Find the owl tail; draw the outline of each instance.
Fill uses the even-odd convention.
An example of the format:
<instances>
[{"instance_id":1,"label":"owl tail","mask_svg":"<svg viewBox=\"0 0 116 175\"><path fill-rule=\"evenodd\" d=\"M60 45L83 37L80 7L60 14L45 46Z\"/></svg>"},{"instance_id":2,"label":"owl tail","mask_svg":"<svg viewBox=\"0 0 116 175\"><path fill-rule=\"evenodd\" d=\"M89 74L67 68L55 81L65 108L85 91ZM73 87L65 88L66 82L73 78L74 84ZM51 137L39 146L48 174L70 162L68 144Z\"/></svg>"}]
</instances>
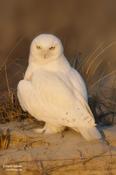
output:
<instances>
[{"instance_id":1,"label":"owl tail","mask_svg":"<svg viewBox=\"0 0 116 175\"><path fill-rule=\"evenodd\" d=\"M97 128L95 126L93 127L88 128L86 127L82 127L78 128L78 129L84 138L89 141L93 140L97 140L102 138L102 136Z\"/></svg>"}]
</instances>

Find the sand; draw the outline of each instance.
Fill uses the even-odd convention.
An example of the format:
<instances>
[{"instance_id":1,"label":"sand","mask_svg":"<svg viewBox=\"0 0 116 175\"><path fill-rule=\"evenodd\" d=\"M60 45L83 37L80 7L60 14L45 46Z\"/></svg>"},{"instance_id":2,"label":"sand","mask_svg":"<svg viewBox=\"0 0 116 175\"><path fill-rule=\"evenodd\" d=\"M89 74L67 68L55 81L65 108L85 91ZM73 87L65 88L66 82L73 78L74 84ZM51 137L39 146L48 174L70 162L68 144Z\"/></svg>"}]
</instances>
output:
<instances>
[{"instance_id":1,"label":"sand","mask_svg":"<svg viewBox=\"0 0 116 175\"><path fill-rule=\"evenodd\" d=\"M44 136L46 135L38 134L33 132L33 124L24 121L22 122L12 122L5 124L0 124L1 132L8 133L3 137L2 133L0 144L1 149L0 152L0 174L7 175L23 174L34 175L79 175L116 175L116 126L108 127L104 128L103 130L109 145L108 144L97 141L88 142L83 139L81 135L71 130L67 130L61 134L50 135Z\"/></svg>"}]
</instances>

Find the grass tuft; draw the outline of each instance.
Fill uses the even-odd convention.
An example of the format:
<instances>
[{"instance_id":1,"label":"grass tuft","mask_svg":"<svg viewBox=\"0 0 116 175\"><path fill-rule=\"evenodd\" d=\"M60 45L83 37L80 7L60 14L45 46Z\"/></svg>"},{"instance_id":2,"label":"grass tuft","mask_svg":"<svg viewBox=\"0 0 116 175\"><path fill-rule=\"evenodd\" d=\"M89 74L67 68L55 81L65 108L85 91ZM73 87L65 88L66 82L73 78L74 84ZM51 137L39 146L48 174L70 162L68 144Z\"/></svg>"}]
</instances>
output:
<instances>
[{"instance_id":1,"label":"grass tuft","mask_svg":"<svg viewBox=\"0 0 116 175\"><path fill-rule=\"evenodd\" d=\"M0 123L4 123L16 120L22 120L30 116L29 114L23 111L22 110L19 104L16 93L15 91L10 91L10 93L8 93L5 101L1 102L0 107Z\"/></svg>"}]
</instances>

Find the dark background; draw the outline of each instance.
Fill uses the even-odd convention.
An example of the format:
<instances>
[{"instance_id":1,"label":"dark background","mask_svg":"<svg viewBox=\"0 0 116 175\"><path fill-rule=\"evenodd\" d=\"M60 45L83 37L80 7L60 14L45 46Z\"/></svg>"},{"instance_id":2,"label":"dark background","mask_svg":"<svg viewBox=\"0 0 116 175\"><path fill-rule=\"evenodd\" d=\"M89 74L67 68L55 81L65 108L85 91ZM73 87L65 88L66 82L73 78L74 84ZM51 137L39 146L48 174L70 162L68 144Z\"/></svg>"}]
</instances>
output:
<instances>
[{"instance_id":1,"label":"dark background","mask_svg":"<svg viewBox=\"0 0 116 175\"><path fill-rule=\"evenodd\" d=\"M34 37L41 33L51 33L56 35L62 40L65 50L65 55L70 61L77 57L79 52L81 53L80 62L85 62L78 69L82 74L85 79L90 95L95 96L100 100L109 103L107 104L113 103L113 110L116 106L116 85L115 80L116 74L115 69L116 71L116 0L103 0L99 1L95 0L65 0L61 1L55 0L0 0L0 90L1 94L0 97L7 93L7 89L8 83L11 90L16 88L18 81L22 78L27 65L28 58L29 52L29 47L31 42ZM95 54L94 52L96 48L99 48Z\"/></svg>"}]
</instances>

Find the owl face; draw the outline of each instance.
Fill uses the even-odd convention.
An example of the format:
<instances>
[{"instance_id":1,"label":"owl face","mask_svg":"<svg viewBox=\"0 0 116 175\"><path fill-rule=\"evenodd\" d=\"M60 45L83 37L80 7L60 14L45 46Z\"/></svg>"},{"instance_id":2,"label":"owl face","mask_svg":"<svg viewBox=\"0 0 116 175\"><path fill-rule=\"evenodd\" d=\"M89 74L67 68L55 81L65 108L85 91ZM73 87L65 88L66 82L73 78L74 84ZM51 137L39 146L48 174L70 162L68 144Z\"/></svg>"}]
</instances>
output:
<instances>
[{"instance_id":1,"label":"owl face","mask_svg":"<svg viewBox=\"0 0 116 175\"><path fill-rule=\"evenodd\" d=\"M58 59L63 53L63 47L61 41L56 37L52 35L48 34L41 34L32 41L31 47L30 51L32 55L37 62L43 63L54 60L54 59Z\"/></svg>"}]
</instances>

